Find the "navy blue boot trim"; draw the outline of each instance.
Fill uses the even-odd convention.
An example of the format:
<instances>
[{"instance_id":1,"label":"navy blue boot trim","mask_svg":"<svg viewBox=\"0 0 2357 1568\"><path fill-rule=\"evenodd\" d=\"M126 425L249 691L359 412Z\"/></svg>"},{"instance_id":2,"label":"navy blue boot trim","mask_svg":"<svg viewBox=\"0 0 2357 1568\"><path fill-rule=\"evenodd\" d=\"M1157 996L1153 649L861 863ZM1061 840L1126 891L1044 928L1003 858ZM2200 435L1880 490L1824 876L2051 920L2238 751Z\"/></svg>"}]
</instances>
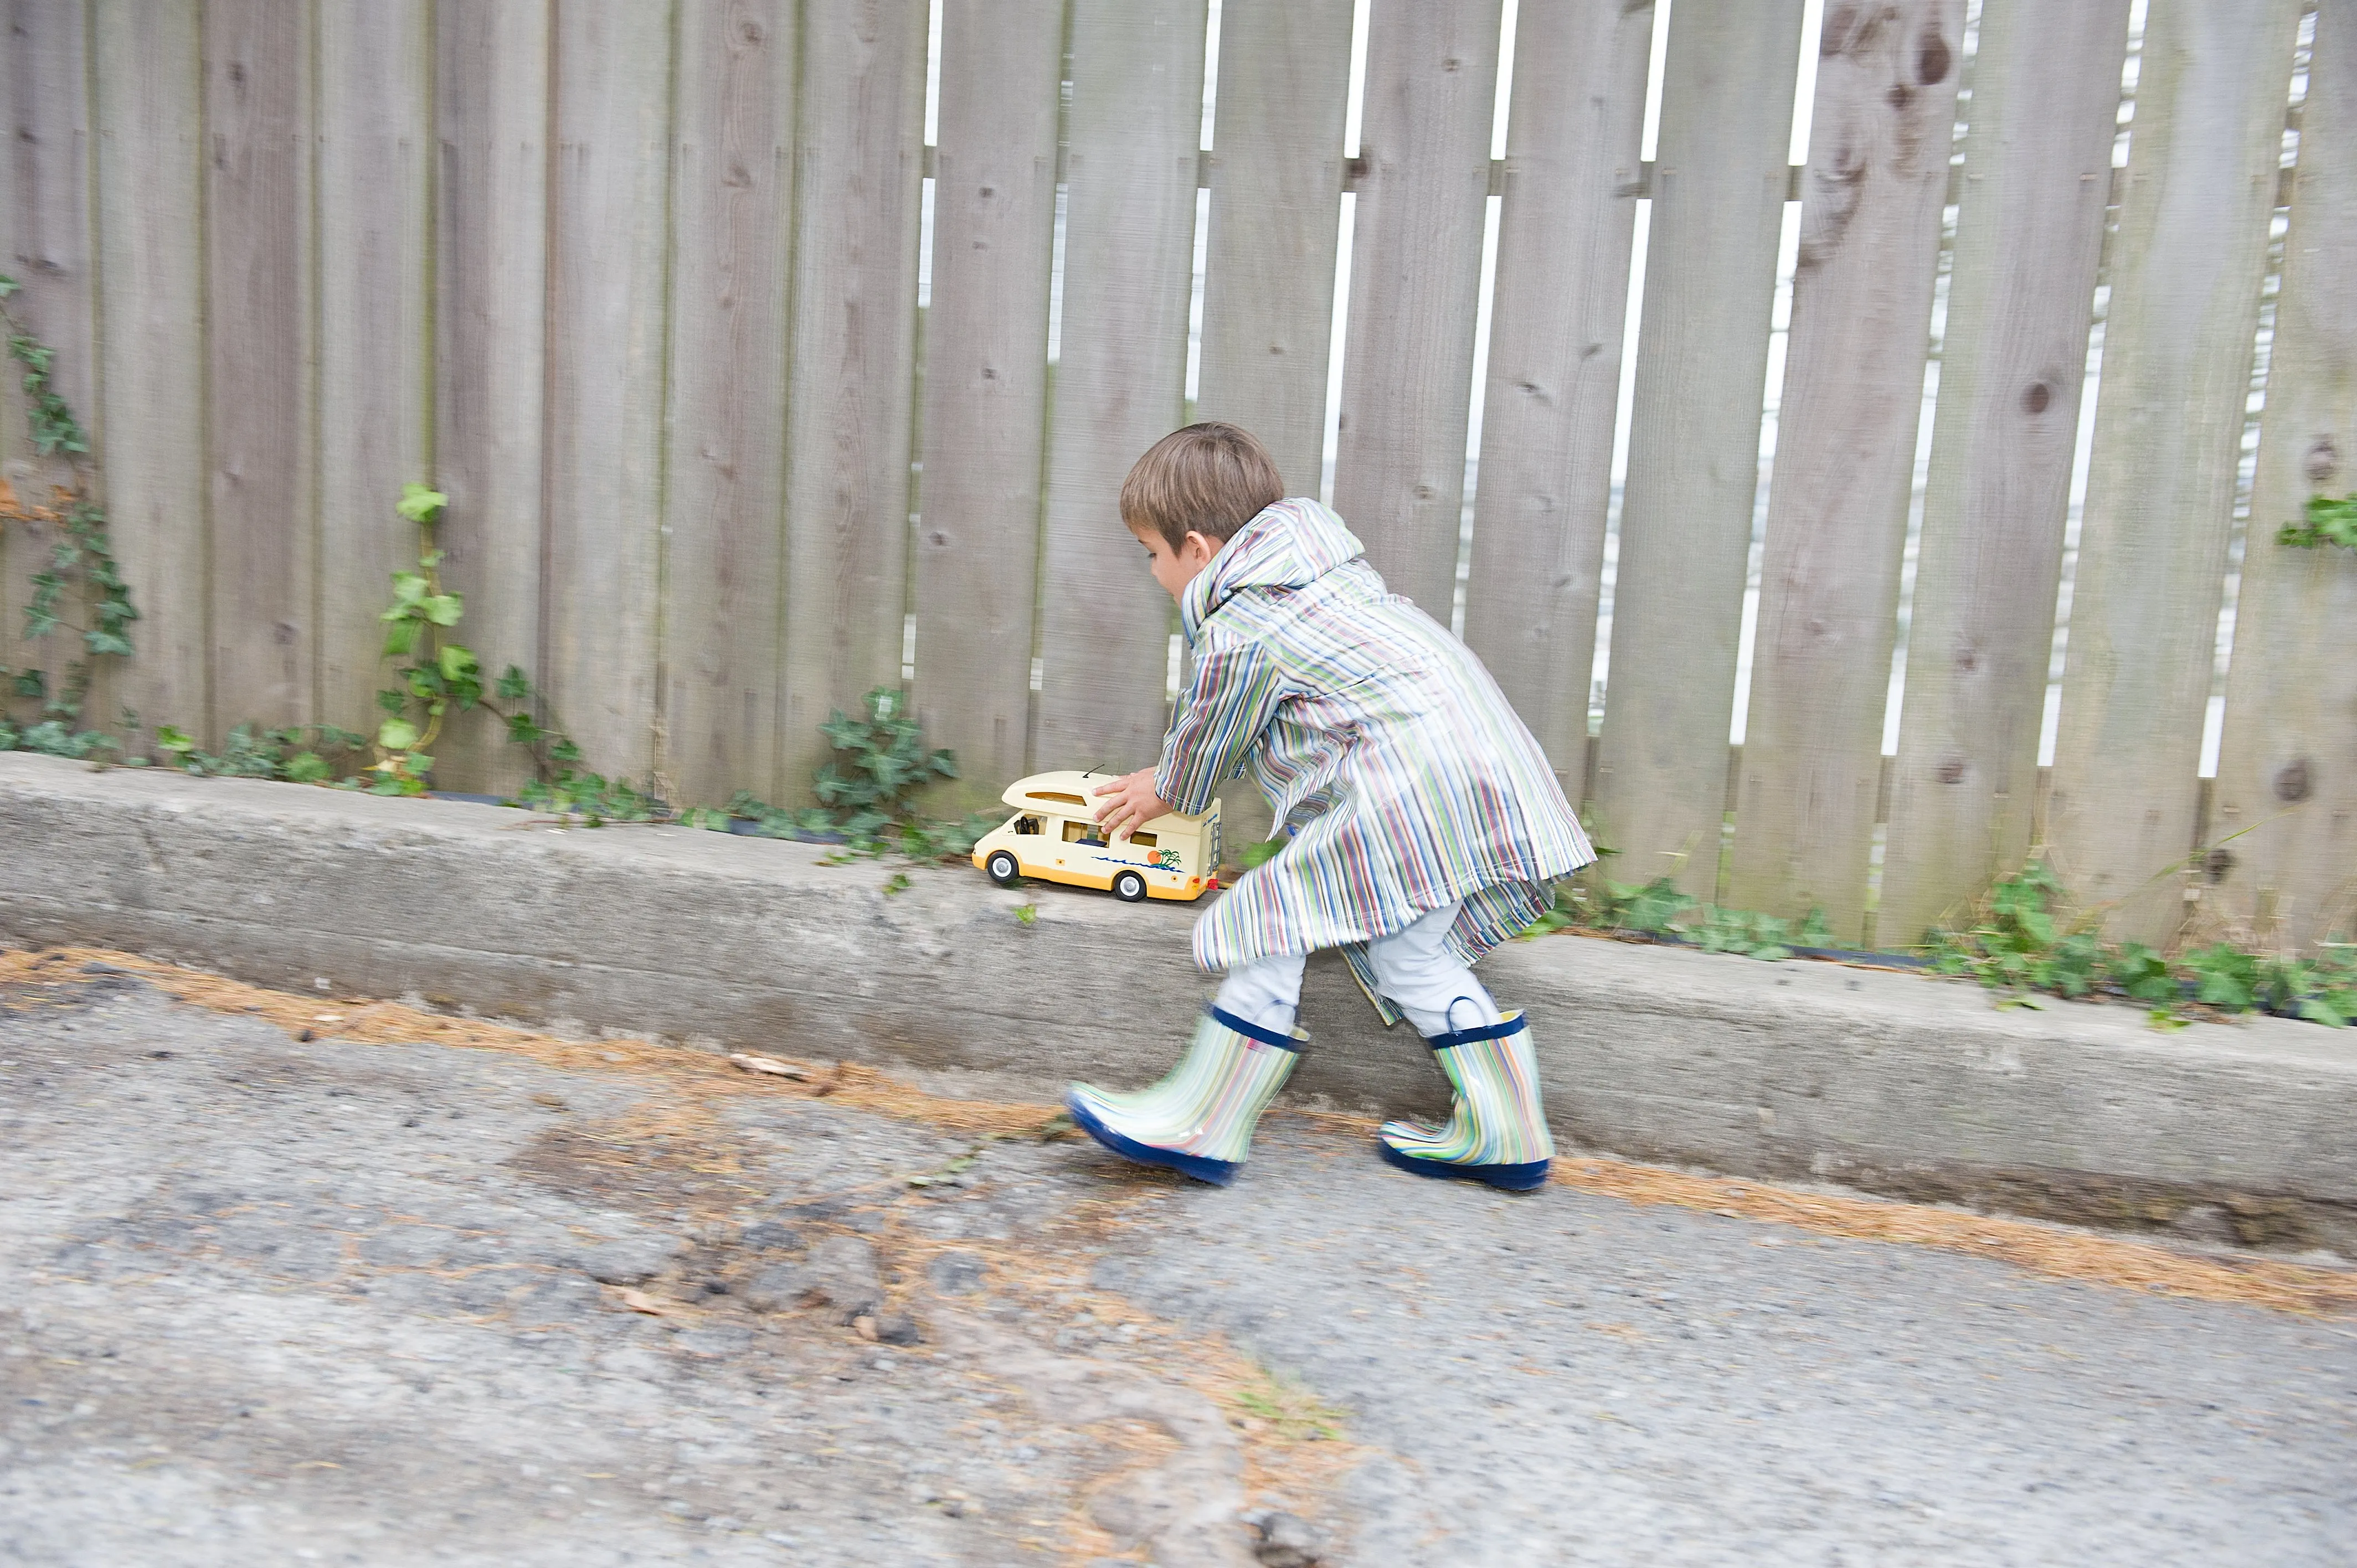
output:
<instances>
[{"instance_id":1,"label":"navy blue boot trim","mask_svg":"<svg viewBox=\"0 0 2357 1568\"><path fill-rule=\"evenodd\" d=\"M1222 1161L1143 1144L1112 1130L1087 1110L1076 1095L1067 1095L1066 1106L1075 1123L1106 1148L1135 1163L1166 1167L1195 1179L1223 1187L1232 1182L1240 1162Z\"/></svg>"}]
</instances>

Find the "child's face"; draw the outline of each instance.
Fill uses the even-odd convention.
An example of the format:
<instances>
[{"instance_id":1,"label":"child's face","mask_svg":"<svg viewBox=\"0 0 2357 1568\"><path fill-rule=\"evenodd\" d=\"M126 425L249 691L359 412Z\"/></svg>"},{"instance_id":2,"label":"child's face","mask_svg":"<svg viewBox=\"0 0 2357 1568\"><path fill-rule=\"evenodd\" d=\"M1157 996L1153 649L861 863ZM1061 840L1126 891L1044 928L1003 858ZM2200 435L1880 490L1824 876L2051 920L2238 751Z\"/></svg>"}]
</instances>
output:
<instances>
[{"instance_id":1,"label":"child's face","mask_svg":"<svg viewBox=\"0 0 2357 1568\"><path fill-rule=\"evenodd\" d=\"M1149 556L1149 568L1157 583L1178 601L1189 583L1209 564L1224 542L1212 540L1199 532L1188 532L1175 552L1157 531L1131 530Z\"/></svg>"}]
</instances>

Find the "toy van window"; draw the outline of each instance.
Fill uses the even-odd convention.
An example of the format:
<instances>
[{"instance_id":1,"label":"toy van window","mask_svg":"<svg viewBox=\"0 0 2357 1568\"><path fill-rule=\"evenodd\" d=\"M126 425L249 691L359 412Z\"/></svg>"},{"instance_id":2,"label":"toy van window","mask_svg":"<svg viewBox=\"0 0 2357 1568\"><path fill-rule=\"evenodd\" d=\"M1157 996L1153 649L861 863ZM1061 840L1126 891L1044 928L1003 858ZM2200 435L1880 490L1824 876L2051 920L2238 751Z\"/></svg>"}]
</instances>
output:
<instances>
[{"instance_id":1,"label":"toy van window","mask_svg":"<svg viewBox=\"0 0 2357 1568\"><path fill-rule=\"evenodd\" d=\"M1038 817L1026 816L1017 818L1013 825L1013 830L1017 834L1036 835L1040 832L1040 822Z\"/></svg>"},{"instance_id":2,"label":"toy van window","mask_svg":"<svg viewBox=\"0 0 2357 1568\"><path fill-rule=\"evenodd\" d=\"M1038 801L1076 805L1083 805L1087 803L1082 796L1069 793L1043 791L1027 793L1026 799Z\"/></svg>"},{"instance_id":3,"label":"toy van window","mask_svg":"<svg viewBox=\"0 0 2357 1568\"><path fill-rule=\"evenodd\" d=\"M1102 830L1091 822L1071 822L1064 824L1063 843L1103 843Z\"/></svg>"},{"instance_id":4,"label":"toy van window","mask_svg":"<svg viewBox=\"0 0 2357 1568\"><path fill-rule=\"evenodd\" d=\"M1138 832L1133 833L1128 842L1138 846L1149 848L1155 847L1157 843L1157 835L1149 832Z\"/></svg>"}]
</instances>

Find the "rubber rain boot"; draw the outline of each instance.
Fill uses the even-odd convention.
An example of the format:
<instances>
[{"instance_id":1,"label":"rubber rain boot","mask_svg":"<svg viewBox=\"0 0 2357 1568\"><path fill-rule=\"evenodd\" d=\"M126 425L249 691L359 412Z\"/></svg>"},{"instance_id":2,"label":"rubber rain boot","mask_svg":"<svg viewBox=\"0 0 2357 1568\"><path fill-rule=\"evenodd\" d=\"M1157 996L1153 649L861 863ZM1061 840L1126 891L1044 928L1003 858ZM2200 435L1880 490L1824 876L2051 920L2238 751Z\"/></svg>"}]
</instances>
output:
<instances>
[{"instance_id":1,"label":"rubber rain boot","mask_svg":"<svg viewBox=\"0 0 2357 1568\"><path fill-rule=\"evenodd\" d=\"M1065 1100L1075 1123L1112 1151L1138 1163L1161 1165L1212 1185L1228 1185L1248 1153L1251 1134L1262 1112L1293 1069L1308 1036L1297 1029L1288 1036L1261 1027L1213 1007L1206 1011L1184 1056L1166 1079L1146 1090L1122 1093L1074 1083Z\"/></svg>"},{"instance_id":2,"label":"rubber rain boot","mask_svg":"<svg viewBox=\"0 0 2357 1568\"><path fill-rule=\"evenodd\" d=\"M1388 1163L1420 1176L1475 1180L1506 1190L1529 1190L1544 1183L1555 1147L1543 1111L1526 1017L1514 1012L1499 1024L1449 1033L1426 1040L1456 1092L1451 1117L1444 1126L1394 1120L1384 1123L1378 1133L1379 1151Z\"/></svg>"}]
</instances>

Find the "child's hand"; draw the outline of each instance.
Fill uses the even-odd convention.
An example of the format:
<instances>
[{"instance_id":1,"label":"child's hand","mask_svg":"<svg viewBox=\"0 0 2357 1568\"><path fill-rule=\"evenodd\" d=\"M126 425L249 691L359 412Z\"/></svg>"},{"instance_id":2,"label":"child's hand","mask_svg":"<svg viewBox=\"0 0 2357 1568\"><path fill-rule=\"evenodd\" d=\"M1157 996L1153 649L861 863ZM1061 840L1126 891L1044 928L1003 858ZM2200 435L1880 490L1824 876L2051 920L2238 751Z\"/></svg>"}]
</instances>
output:
<instances>
[{"instance_id":1,"label":"child's hand","mask_svg":"<svg viewBox=\"0 0 2357 1568\"><path fill-rule=\"evenodd\" d=\"M1172 812L1176 808L1157 795L1152 768L1125 776L1094 790L1096 796L1108 799L1096 811L1096 819L1115 840L1125 839L1132 831L1155 818Z\"/></svg>"}]
</instances>

